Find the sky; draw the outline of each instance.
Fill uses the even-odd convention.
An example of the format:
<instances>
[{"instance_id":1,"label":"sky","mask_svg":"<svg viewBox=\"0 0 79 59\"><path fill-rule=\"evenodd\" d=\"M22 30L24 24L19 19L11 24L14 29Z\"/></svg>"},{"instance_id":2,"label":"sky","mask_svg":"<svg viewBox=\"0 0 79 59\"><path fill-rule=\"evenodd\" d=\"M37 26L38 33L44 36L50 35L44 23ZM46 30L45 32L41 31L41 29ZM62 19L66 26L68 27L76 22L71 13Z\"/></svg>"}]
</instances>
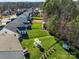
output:
<instances>
[{"instance_id":1,"label":"sky","mask_svg":"<svg viewBox=\"0 0 79 59\"><path fill-rule=\"evenodd\" d=\"M0 0L0 2L44 2L46 0Z\"/></svg>"},{"instance_id":2,"label":"sky","mask_svg":"<svg viewBox=\"0 0 79 59\"><path fill-rule=\"evenodd\" d=\"M77 0L72 0L75 1L79 1Z\"/></svg>"}]
</instances>

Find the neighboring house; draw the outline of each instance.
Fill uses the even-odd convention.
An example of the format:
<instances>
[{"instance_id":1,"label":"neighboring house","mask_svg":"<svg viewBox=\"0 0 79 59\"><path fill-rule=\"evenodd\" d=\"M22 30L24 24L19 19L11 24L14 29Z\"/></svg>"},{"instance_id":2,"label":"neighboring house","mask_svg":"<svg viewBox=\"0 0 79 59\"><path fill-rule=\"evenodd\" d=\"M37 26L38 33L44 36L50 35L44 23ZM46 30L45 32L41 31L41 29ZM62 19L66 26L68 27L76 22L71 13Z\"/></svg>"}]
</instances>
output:
<instances>
[{"instance_id":1,"label":"neighboring house","mask_svg":"<svg viewBox=\"0 0 79 59\"><path fill-rule=\"evenodd\" d=\"M22 35L26 34L26 30L28 26L31 26L31 24L27 22L32 21L27 18L29 18L29 14L31 13L27 12L26 12L24 13L16 18L16 19L9 23L2 29L0 33L2 33L13 34L17 36L17 38L22 37ZM25 29L20 29L23 28ZM29 24L26 24L27 23Z\"/></svg>"},{"instance_id":2,"label":"neighboring house","mask_svg":"<svg viewBox=\"0 0 79 59\"><path fill-rule=\"evenodd\" d=\"M1 24L5 26L7 23L8 22L12 21L11 20L7 18L5 18L1 20Z\"/></svg>"},{"instance_id":3,"label":"neighboring house","mask_svg":"<svg viewBox=\"0 0 79 59\"><path fill-rule=\"evenodd\" d=\"M12 15L11 14L10 19L18 17L16 15Z\"/></svg>"},{"instance_id":4,"label":"neighboring house","mask_svg":"<svg viewBox=\"0 0 79 59\"><path fill-rule=\"evenodd\" d=\"M16 20L16 15L13 15L7 18L0 19L0 25L2 26L3 25L4 26L8 23L14 20L15 18Z\"/></svg>"},{"instance_id":5,"label":"neighboring house","mask_svg":"<svg viewBox=\"0 0 79 59\"><path fill-rule=\"evenodd\" d=\"M3 12L2 15L7 16L7 15L11 15L11 12L8 10L7 10Z\"/></svg>"},{"instance_id":6,"label":"neighboring house","mask_svg":"<svg viewBox=\"0 0 79 59\"><path fill-rule=\"evenodd\" d=\"M28 18L30 18L29 14L31 13L28 12L26 12L24 13L16 18L16 19L7 24L0 32L0 59L25 59L23 53L22 48L18 39L24 35L26 34L26 30L30 25L31 27L31 23L30 23ZM31 20L30 19L30 21L31 21Z\"/></svg>"},{"instance_id":7,"label":"neighboring house","mask_svg":"<svg viewBox=\"0 0 79 59\"><path fill-rule=\"evenodd\" d=\"M23 15L23 13L22 9L17 9L16 16L20 16L22 13Z\"/></svg>"}]
</instances>

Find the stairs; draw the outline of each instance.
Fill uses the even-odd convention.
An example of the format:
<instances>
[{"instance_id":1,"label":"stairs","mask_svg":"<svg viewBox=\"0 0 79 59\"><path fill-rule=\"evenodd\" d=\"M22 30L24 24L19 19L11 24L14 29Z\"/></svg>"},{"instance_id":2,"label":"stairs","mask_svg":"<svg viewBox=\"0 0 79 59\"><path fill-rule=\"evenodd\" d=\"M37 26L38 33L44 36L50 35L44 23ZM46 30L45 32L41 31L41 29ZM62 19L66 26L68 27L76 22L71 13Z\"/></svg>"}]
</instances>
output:
<instances>
[{"instance_id":1,"label":"stairs","mask_svg":"<svg viewBox=\"0 0 79 59\"><path fill-rule=\"evenodd\" d=\"M41 55L39 59L47 59L52 53L56 51L53 47L54 46L51 47L45 52Z\"/></svg>"}]
</instances>

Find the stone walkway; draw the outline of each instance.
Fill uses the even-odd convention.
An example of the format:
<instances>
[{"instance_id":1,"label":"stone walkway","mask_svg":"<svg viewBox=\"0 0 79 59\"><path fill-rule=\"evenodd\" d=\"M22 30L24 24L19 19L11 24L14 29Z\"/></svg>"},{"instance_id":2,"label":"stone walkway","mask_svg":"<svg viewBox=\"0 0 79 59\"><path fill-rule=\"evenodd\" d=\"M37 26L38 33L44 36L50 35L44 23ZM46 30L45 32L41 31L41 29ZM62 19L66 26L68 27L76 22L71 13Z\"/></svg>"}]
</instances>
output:
<instances>
[{"instance_id":1,"label":"stone walkway","mask_svg":"<svg viewBox=\"0 0 79 59\"><path fill-rule=\"evenodd\" d=\"M42 23L42 20L33 20L32 23Z\"/></svg>"}]
</instances>

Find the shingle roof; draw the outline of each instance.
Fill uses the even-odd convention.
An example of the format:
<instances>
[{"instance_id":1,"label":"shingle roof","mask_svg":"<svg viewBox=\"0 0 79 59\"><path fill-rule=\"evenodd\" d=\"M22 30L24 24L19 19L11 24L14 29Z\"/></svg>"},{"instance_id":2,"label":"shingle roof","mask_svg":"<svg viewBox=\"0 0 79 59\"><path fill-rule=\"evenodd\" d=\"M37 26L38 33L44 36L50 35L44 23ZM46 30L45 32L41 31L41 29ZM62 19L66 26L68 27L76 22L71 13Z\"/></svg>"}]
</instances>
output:
<instances>
[{"instance_id":1,"label":"shingle roof","mask_svg":"<svg viewBox=\"0 0 79 59\"><path fill-rule=\"evenodd\" d=\"M5 52L0 52L0 59L25 59L23 53L18 51L14 51L16 52L12 51L8 52L9 51Z\"/></svg>"},{"instance_id":2,"label":"shingle roof","mask_svg":"<svg viewBox=\"0 0 79 59\"><path fill-rule=\"evenodd\" d=\"M21 25L19 24L23 24L23 23L28 21L29 12L26 12L24 13L16 18L16 19L5 26L5 28L6 28L14 32L17 32L17 27Z\"/></svg>"},{"instance_id":3,"label":"shingle roof","mask_svg":"<svg viewBox=\"0 0 79 59\"><path fill-rule=\"evenodd\" d=\"M2 30L4 26L0 26L0 32Z\"/></svg>"},{"instance_id":4,"label":"shingle roof","mask_svg":"<svg viewBox=\"0 0 79 59\"><path fill-rule=\"evenodd\" d=\"M8 34L0 34L0 51L22 51L22 48L19 41L16 37L16 36Z\"/></svg>"}]
</instances>

